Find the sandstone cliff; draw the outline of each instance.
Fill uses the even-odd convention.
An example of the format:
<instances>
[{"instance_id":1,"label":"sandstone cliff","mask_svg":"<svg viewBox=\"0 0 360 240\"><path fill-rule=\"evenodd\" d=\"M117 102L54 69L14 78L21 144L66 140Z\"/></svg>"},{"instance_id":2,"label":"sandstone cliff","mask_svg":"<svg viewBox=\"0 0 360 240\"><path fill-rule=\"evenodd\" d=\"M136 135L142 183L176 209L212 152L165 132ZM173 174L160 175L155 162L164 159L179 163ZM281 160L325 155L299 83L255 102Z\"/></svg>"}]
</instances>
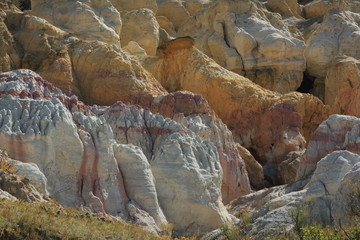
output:
<instances>
[{"instance_id":1,"label":"sandstone cliff","mask_svg":"<svg viewBox=\"0 0 360 240\"><path fill-rule=\"evenodd\" d=\"M281 223L286 231L294 228L288 213L303 205L310 206L309 222L336 225L336 220L348 224L355 220L350 217L352 196L356 193L358 177L360 95L359 52L360 5L358 1L342 0L149 0L33 1L19 1L20 10L9 1L1 1L0 7L0 149L6 150L12 158L21 161L14 164L19 172L30 179L41 194L52 196L66 206L88 206L95 212L106 212L136 223L158 233L162 224L172 223L179 235L203 234L235 220L223 206L231 202L231 213L236 215L245 208L251 209L254 222L244 233L263 239L269 231L279 231L275 227ZM1 196L12 197L7 192L1 192Z\"/></svg>"}]
</instances>

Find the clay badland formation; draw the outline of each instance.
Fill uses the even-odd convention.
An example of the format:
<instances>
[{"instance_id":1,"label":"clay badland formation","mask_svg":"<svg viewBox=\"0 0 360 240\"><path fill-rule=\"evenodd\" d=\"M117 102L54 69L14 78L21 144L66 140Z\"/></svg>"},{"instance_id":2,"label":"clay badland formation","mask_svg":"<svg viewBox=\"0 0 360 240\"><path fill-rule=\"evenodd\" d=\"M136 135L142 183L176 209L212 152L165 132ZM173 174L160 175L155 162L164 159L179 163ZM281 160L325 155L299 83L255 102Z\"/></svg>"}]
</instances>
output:
<instances>
[{"instance_id":1,"label":"clay badland formation","mask_svg":"<svg viewBox=\"0 0 360 240\"><path fill-rule=\"evenodd\" d=\"M0 148L5 150L21 174L29 178L41 193L52 197L67 207L85 206L96 212L103 212L137 223L154 232L159 232L162 224L171 223L179 235L203 235L224 225L238 222L234 215L245 209L251 212L253 222L246 230L246 235L262 239L270 232L289 231L295 227L288 213L306 204L309 209L308 221L325 225L350 224L354 220L352 204L360 185L360 4L357 0L151 0L43 0L19 1L17 7L10 1L2 0L0 6ZM6 198L17 198L2 188L0 195Z\"/></svg>"}]
</instances>

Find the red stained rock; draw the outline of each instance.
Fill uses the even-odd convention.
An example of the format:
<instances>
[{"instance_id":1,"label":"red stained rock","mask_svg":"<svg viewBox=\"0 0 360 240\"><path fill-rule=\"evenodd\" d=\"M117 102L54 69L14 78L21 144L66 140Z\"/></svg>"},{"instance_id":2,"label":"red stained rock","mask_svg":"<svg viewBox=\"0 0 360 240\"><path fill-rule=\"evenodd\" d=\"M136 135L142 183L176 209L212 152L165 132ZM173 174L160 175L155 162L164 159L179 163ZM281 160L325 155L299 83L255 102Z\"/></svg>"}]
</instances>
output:
<instances>
[{"instance_id":1,"label":"red stained rock","mask_svg":"<svg viewBox=\"0 0 360 240\"><path fill-rule=\"evenodd\" d=\"M300 159L300 164L299 168L297 172L297 179L305 178L312 174L316 167L317 162L330 153L337 150L347 150L352 152L358 154L360 153L360 141L358 140L360 135L360 119L355 117L348 116L342 115L331 115L327 120L322 123L314 133L314 134L310 141L304 154Z\"/></svg>"}]
</instances>

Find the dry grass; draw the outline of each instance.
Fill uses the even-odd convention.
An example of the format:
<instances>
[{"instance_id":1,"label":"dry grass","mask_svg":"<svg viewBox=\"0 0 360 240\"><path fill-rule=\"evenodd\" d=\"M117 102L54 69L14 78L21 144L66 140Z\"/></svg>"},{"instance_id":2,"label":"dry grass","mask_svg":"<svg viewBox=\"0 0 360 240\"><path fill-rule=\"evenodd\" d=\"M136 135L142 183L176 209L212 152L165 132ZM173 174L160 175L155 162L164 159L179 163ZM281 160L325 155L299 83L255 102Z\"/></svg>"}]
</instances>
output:
<instances>
[{"instance_id":1,"label":"dry grass","mask_svg":"<svg viewBox=\"0 0 360 240\"><path fill-rule=\"evenodd\" d=\"M55 203L29 203L17 201L0 200L0 239L91 239L159 239L161 240L172 239L168 236L157 236L145 231L138 226L124 222L119 222L107 216L103 217L99 217L90 212L75 209L65 208Z\"/></svg>"},{"instance_id":2,"label":"dry grass","mask_svg":"<svg viewBox=\"0 0 360 240\"><path fill-rule=\"evenodd\" d=\"M8 155L4 152L0 152L0 169L11 173L15 173L15 171L12 166L13 164L7 161L8 159Z\"/></svg>"}]
</instances>

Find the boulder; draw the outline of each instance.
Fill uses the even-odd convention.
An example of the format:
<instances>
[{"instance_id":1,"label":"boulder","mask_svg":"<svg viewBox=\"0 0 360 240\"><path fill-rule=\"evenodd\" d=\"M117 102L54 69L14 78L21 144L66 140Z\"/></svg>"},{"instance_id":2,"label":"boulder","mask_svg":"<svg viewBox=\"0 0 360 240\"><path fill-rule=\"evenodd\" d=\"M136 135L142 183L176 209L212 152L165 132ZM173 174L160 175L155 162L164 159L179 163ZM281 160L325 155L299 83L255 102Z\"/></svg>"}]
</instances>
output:
<instances>
[{"instance_id":1,"label":"boulder","mask_svg":"<svg viewBox=\"0 0 360 240\"><path fill-rule=\"evenodd\" d=\"M9 199L13 200L17 199L29 202L34 202L43 201L43 197L41 193L39 193L35 187L30 183L29 179L23 177L0 169L0 190L1 198Z\"/></svg>"},{"instance_id":2,"label":"boulder","mask_svg":"<svg viewBox=\"0 0 360 240\"><path fill-rule=\"evenodd\" d=\"M130 41L126 46L122 47L122 50L132 55L145 55L147 54L145 50L136 42L134 41Z\"/></svg>"},{"instance_id":3,"label":"boulder","mask_svg":"<svg viewBox=\"0 0 360 240\"><path fill-rule=\"evenodd\" d=\"M247 173L248 171L249 180L253 188L258 189L260 189L264 187L264 179L263 168L255 159L247 149L243 147L239 144L237 144L237 148L239 152L240 155L244 160L246 167Z\"/></svg>"},{"instance_id":4,"label":"boulder","mask_svg":"<svg viewBox=\"0 0 360 240\"><path fill-rule=\"evenodd\" d=\"M0 199L13 200L17 200L17 198L12 195L6 191L5 191L1 189L0 190Z\"/></svg>"},{"instance_id":5,"label":"boulder","mask_svg":"<svg viewBox=\"0 0 360 240\"><path fill-rule=\"evenodd\" d=\"M338 192L335 197L335 201L333 201L334 210L332 212L336 219L339 219L343 225L351 224L357 221L356 219L360 216L360 204L359 200L360 188L360 163L356 163L351 170L344 177L340 185Z\"/></svg>"},{"instance_id":6,"label":"boulder","mask_svg":"<svg viewBox=\"0 0 360 240\"><path fill-rule=\"evenodd\" d=\"M351 213L351 207L357 207L357 198L356 194L360 193L358 188L359 184L357 180L360 178L359 170L360 156L347 151L336 151L329 154L319 161L309 183L303 200L309 207L308 212L309 214L308 221L312 223L321 223L325 225L349 224L354 213ZM341 199L343 201L337 201Z\"/></svg>"},{"instance_id":7,"label":"boulder","mask_svg":"<svg viewBox=\"0 0 360 240\"><path fill-rule=\"evenodd\" d=\"M96 40L114 44L120 44L120 33L122 24L119 12L115 9L109 0L89 1L80 0L78 1L66 1L60 0L54 1L32 0L31 5L32 9L31 14L45 19L54 25L82 39L89 40Z\"/></svg>"},{"instance_id":8,"label":"boulder","mask_svg":"<svg viewBox=\"0 0 360 240\"><path fill-rule=\"evenodd\" d=\"M295 151L291 152L287 155L287 159L280 163L278 169L279 167L279 181L284 184L290 184L296 181L297 173L300 163L300 159L301 157L304 153L306 149L304 149L300 151Z\"/></svg>"},{"instance_id":9,"label":"boulder","mask_svg":"<svg viewBox=\"0 0 360 240\"><path fill-rule=\"evenodd\" d=\"M179 28L177 35L179 37L189 36L195 39L195 46L223 67L240 74L250 79L265 88L283 93L285 93L296 90L301 84L305 67L305 59L303 54L305 50L305 46L304 42L293 37L288 28L277 14L272 13L268 11L260 4L253 1L243 0L239 1L221 0L215 4L190 19Z\"/></svg>"},{"instance_id":10,"label":"boulder","mask_svg":"<svg viewBox=\"0 0 360 240\"><path fill-rule=\"evenodd\" d=\"M130 41L135 41L146 51L148 55L156 55L156 51L158 46L159 40L159 25L155 17L153 12L148 9L142 8L137 10L127 11L121 12L122 16L122 20L123 24L121 32L121 42L122 46L126 46Z\"/></svg>"},{"instance_id":11,"label":"boulder","mask_svg":"<svg viewBox=\"0 0 360 240\"><path fill-rule=\"evenodd\" d=\"M173 23L171 22L170 21L167 17L163 16L156 16L156 19L160 27L164 29L170 36L175 36L176 34L176 33Z\"/></svg>"},{"instance_id":12,"label":"boulder","mask_svg":"<svg viewBox=\"0 0 360 240\"><path fill-rule=\"evenodd\" d=\"M325 104L330 105L333 112L339 114L350 115L360 117L360 61L350 57L337 57L331 62L330 62L325 81Z\"/></svg>"},{"instance_id":13,"label":"boulder","mask_svg":"<svg viewBox=\"0 0 360 240\"><path fill-rule=\"evenodd\" d=\"M359 154L360 150L359 136L360 130L360 119L355 117L342 115L331 115L327 120L322 123L314 133L309 143L305 152L300 159L300 164L297 173L297 179L306 178L312 174L316 168L317 162L328 154L334 151L344 149Z\"/></svg>"},{"instance_id":14,"label":"boulder","mask_svg":"<svg viewBox=\"0 0 360 240\"><path fill-rule=\"evenodd\" d=\"M158 8L157 15L160 16L164 16L168 18L172 23L176 31L190 16L188 12L185 7L180 0L157 0Z\"/></svg>"},{"instance_id":15,"label":"boulder","mask_svg":"<svg viewBox=\"0 0 360 240\"><path fill-rule=\"evenodd\" d=\"M38 191L45 196L48 196L49 194L47 187L47 179L45 175L41 172L38 166L34 163L26 163L15 160L10 159L7 161L9 161L18 176L19 175L28 178L33 186L35 186Z\"/></svg>"},{"instance_id":16,"label":"boulder","mask_svg":"<svg viewBox=\"0 0 360 240\"><path fill-rule=\"evenodd\" d=\"M306 18L308 19L316 17L323 15L332 10L342 10L347 11L345 10L350 10L351 2L353 1L347 0L316 0L308 3L303 7L303 11Z\"/></svg>"}]
</instances>

